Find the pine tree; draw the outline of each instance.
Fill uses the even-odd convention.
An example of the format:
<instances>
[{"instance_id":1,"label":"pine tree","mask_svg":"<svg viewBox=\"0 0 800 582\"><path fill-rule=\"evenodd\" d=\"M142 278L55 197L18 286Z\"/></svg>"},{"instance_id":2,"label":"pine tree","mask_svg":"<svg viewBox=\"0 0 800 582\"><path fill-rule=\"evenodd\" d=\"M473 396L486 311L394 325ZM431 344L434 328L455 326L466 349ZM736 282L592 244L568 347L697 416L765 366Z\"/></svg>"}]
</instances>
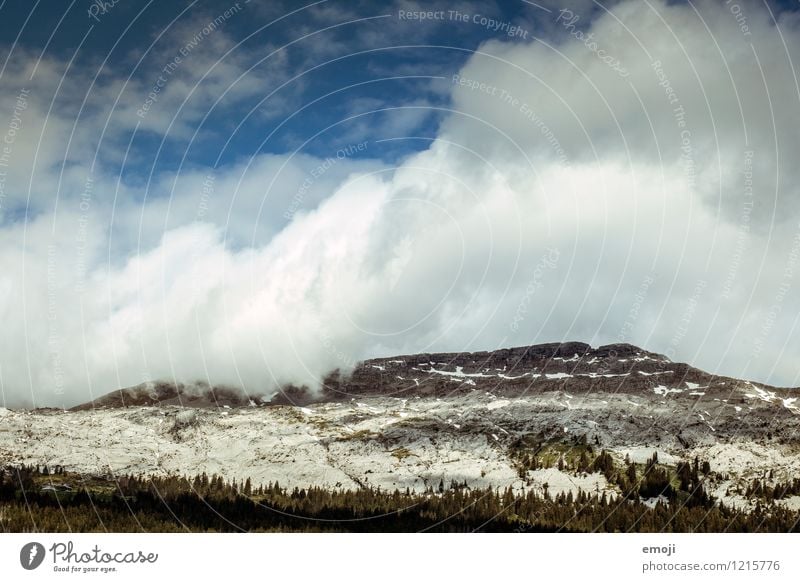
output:
<instances>
[{"instance_id":1,"label":"pine tree","mask_svg":"<svg viewBox=\"0 0 800 582\"><path fill-rule=\"evenodd\" d=\"M630 487L634 487L637 482L637 473L635 465L631 463L628 466L626 470L626 474Z\"/></svg>"},{"instance_id":2,"label":"pine tree","mask_svg":"<svg viewBox=\"0 0 800 582\"><path fill-rule=\"evenodd\" d=\"M585 451L582 451L579 458L578 467L579 472L587 472L589 467L589 460L587 455Z\"/></svg>"}]
</instances>

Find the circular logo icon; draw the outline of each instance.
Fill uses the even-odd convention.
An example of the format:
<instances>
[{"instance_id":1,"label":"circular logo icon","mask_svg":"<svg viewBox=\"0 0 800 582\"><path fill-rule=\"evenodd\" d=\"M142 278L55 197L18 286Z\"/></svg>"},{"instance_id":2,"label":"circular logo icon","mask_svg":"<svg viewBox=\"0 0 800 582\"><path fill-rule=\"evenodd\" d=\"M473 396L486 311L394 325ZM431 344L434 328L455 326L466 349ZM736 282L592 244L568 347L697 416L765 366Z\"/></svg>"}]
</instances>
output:
<instances>
[{"instance_id":1,"label":"circular logo icon","mask_svg":"<svg viewBox=\"0 0 800 582\"><path fill-rule=\"evenodd\" d=\"M20 562L23 568L27 570L33 570L40 566L45 557L45 549L43 545L37 542L30 542L23 546L20 552Z\"/></svg>"}]
</instances>

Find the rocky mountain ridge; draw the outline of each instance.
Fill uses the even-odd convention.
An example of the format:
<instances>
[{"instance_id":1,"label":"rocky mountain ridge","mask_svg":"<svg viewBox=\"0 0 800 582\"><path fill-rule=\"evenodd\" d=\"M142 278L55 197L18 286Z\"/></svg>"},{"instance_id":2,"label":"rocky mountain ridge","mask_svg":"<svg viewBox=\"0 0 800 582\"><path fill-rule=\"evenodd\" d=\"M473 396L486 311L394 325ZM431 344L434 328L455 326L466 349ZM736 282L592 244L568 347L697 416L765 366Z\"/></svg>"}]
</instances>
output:
<instances>
[{"instance_id":1,"label":"rocky mountain ridge","mask_svg":"<svg viewBox=\"0 0 800 582\"><path fill-rule=\"evenodd\" d=\"M164 381L144 383L134 387L116 391L73 408L77 410L156 405L173 405L197 408L216 407L246 407L270 405L305 405L315 402L332 402L355 397L416 396L448 397L479 390L509 397L563 390L581 394L594 392L640 394L644 393L680 395L684 398L700 397L735 399L739 404L748 402L746 394L755 393L761 400L760 391L768 391L775 400L788 401L787 409L793 407L794 390L713 375L629 344L612 344L594 348L580 341L501 349L489 352L427 353L365 360L348 373L334 371L325 378L320 389L314 390L307 387L287 386L270 395L249 395L235 388L211 387L206 384L189 385Z\"/></svg>"}]
</instances>

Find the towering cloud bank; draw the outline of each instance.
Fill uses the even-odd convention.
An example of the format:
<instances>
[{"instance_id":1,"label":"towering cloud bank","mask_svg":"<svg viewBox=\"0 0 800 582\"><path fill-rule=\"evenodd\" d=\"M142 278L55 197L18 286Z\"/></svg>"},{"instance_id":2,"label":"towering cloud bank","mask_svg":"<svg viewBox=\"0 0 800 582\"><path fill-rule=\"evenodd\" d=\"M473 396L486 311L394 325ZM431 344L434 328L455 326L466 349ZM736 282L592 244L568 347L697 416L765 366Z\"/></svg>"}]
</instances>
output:
<instances>
[{"instance_id":1,"label":"towering cloud bank","mask_svg":"<svg viewBox=\"0 0 800 582\"><path fill-rule=\"evenodd\" d=\"M798 342L800 231L798 146L800 99L795 63L800 59L800 30L793 14L776 23L764 5L743 3L738 14L709 1L687 5L630 1L593 14L554 10L548 36L486 42L448 81L452 105L430 146L394 167L380 161L382 144L369 137L324 159L299 154L259 155L239 164L150 177L146 185L107 174L90 158L71 153L66 164L54 138L91 142L98 128L87 120L74 132L69 115L48 110L47 92L57 80L57 63L45 63L16 117L25 134L8 144L15 168L2 175L6 196L12 187L28 209L27 218L6 199L0 237L0 379L6 404L64 405L150 379L203 380L265 393L286 382L315 385L323 374L369 356L403 352L475 350L548 341L630 342L713 371L784 385L798 384L794 355Z\"/></svg>"}]
</instances>

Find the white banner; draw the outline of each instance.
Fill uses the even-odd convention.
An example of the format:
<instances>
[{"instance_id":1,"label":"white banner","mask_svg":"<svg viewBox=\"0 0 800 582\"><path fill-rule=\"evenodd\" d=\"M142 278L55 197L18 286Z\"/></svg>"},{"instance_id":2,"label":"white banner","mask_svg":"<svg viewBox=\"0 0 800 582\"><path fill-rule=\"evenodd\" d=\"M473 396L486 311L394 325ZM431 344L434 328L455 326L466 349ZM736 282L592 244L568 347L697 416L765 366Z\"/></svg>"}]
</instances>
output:
<instances>
[{"instance_id":1,"label":"white banner","mask_svg":"<svg viewBox=\"0 0 800 582\"><path fill-rule=\"evenodd\" d=\"M505 580L577 579L596 580L798 580L797 537L786 534L371 534L39 534L0 534L0 574L3 580L109 580L118 581L214 579L231 580L230 576L258 575L258 579L336 580Z\"/></svg>"}]
</instances>

